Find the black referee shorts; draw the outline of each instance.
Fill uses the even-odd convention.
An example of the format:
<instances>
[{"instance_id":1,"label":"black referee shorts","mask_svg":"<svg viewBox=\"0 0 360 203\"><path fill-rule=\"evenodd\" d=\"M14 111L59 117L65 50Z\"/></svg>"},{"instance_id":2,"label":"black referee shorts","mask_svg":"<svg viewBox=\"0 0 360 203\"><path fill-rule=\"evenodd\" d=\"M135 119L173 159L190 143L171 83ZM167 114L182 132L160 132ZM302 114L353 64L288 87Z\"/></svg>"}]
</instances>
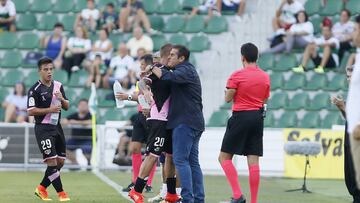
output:
<instances>
[{"instance_id":1,"label":"black referee shorts","mask_svg":"<svg viewBox=\"0 0 360 203\"><path fill-rule=\"evenodd\" d=\"M66 143L64 134L61 125L53 126L55 125L45 124L36 124L34 129L37 142L40 150L43 155L43 160L44 162L49 159L54 158L60 158L65 159L66 157Z\"/></svg>"},{"instance_id":2,"label":"black referee shorts","mask_svg":"<svg viewBox=\"0 0 360 203\"><path fill-rule=\"evenodd\" d=\"M146 143L149 131L149 128L147 124L146 117L141 113L143 112L139 112L137 115L137 116L133 123L132 140L132 142L137 142Z\"/></svg>"},{"instance_id":3,"label":"black referee shorts","mask_svg":"<svg viewBox=\"0 0 360 203\"><path fill-rule=\"evenodd\" d=\"M244 155L252 155L263 156L263 121L262 112L259 110L254 110L252 111L247 111L233 112L233 114L228 121L227 128L222 142L221 151L227 153L231 154Z\"/></svg>"}]
</instances>

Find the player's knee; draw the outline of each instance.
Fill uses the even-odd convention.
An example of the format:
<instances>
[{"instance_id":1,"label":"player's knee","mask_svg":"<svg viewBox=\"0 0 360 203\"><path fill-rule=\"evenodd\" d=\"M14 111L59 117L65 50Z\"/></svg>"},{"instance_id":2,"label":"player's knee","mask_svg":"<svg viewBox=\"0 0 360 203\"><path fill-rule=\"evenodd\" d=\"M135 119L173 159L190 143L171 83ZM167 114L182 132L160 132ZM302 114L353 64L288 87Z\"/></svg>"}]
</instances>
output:
<instances>
[{"instance_id":1,"label":"player's knee","mask_svg":"<svg viewBox=\"0 0 360 203\"><path fill-rule=\"evenodd\" d=\"M60 170L64 165L64 160L60 159L58 159L57 162L57 169Z\"/></svg>"}]
</instances>

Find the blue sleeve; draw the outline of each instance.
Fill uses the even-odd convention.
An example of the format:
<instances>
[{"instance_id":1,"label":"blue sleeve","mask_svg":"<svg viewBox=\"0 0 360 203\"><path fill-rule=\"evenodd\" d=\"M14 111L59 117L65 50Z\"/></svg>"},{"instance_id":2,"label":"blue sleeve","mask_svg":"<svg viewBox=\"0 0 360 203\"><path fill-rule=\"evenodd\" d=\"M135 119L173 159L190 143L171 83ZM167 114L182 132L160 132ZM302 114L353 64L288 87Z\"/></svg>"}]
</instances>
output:
<instances>
[{"instance_id":1,"label":"blue sleeve","mask_svg":"<svg viewBox=\"0 0 360 203\"><path fill-rule=\"evenodd\" d=\"M162 73L161 80L167 80L175 83L186 84L184 83L189 83L192 81L193 75L192 70L186 67L182 68L179 68L175 70L171 71L170 70L162 69Z\"/></svg>"}]
</instances>

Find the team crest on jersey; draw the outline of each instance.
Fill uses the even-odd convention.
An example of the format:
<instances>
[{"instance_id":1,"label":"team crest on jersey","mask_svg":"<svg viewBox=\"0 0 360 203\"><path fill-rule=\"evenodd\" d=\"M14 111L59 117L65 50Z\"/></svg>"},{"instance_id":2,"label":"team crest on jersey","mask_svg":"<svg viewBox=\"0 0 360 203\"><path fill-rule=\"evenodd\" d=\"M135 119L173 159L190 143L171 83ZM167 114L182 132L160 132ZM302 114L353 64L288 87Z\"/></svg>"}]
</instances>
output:
<instances>
[{"instance_id":1,"label":"team crest on jersey","mask_svg":"<svg viewBox=\"0 0 360 203\"><path fill-rule=\"evenodd\" d=\"M35 101L33 97L30 97L29 100L29 106L35 106Z\"/></svg>"},{"instance_id":2,"label":"team crest on jersey","mask_svg":"<svg viewBox=\"0 0 360 203\"><path fill-rule=\"evenodd\" d=\"M47 155L49 155L51 153L51 149L48 149L43 152Z\"/></svg>"},{"instance_id":3,"label":"team crest on jersey","mask_svg":"<svg viewBox=\"0 0 360 203\"><path fill-rule=\"evenodd\" d=\"M160 149L161 148L157 147L153 150L156 152L160 151Z\"/></svg>"}]
</instances>

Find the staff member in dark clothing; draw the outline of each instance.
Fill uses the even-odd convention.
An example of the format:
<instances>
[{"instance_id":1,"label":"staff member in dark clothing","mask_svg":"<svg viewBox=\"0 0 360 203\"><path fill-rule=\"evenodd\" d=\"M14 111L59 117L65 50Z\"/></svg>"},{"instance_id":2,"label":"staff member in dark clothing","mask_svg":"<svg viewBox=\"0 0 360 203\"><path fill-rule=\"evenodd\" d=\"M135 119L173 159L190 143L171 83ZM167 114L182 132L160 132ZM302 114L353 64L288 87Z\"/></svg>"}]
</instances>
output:
<instances>
[{"instance_id":1,"label":"staff member in dark clothing","mask_svg":"<svg viewBox=\"0 0 360 203\"><path fill-rule=\"evenodd\" d=\"M185 47L180 45L174 45L169 56L168 66L172 71L155 67L151 67L149 70L162 80L166 80L171 81L171 98L167 128L173 130L172 138L173 150L173 160L180 179L182 191L181 195L184 203L203 203L205 200L203 181L203 177L199 162L199 142L201 135L204 130L204 121L202 109L203 108L201 95L202 91L201 86L200 79L194 66L188 62L190 54L189 50Z\"/></svg>"},{"instance_id":2,"label":"staff member in dark clothing","mask_svg":"<svg viewBox=\"0 0 360 203\"><path fill-rule=\"evenodd\" d=\"M259 158L263 153L263 113L262 108L270 94L270 79L268 75L257 66L256 62L258 58L258 49L254 44L248 43L241 46L242 63L244 68L236 71L231 75L227 82L225 98L226 102L233 102L232 110L234 111L228 122L226 131L223 140L219 157L219 161L224 171L228 181L232 189L233 195L230 203L246 203L245 198L241 191L237 172L232 162L232 159L234 154L247 156L249 171L249 178L251 197L251 203L256 203L258 190L260 179L259 162Z\"/></svg>"},{"instance_id":3,"label":"staff member in dark clothing","mask_svg":"<svg viewBox=\"0 0 360 203\"><path fill-rule=\"evenodd\" d=\"M353 199L353 203L360 203L360 191L357 187L356 183L356 179L353 160L352 160L350 144L349 134L347 131L347 121L345 125L344 148L344 162L345 182L346 186L350 195L352 195ZM343 99L338 97L332 97L331 101L339 110L344 118L346 118L346 110L345 103ZM353 70L353 66L346 68L347 78L348 82L350 82L351 77Z\"/></svg>"}]
</instances>

